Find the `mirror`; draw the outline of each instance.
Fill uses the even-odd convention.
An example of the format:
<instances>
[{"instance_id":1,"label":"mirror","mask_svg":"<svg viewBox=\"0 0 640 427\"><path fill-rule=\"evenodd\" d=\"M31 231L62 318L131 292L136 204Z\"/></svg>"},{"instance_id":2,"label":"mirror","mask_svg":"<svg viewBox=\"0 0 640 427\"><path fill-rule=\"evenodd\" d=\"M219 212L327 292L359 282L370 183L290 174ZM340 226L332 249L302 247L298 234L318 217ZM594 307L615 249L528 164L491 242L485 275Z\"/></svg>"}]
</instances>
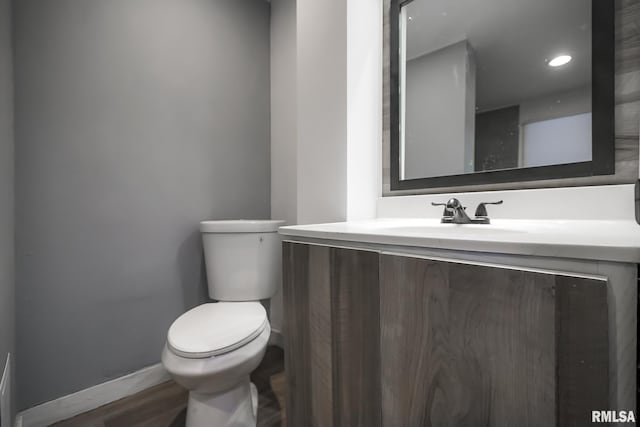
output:
<instances>
[{"instance_id":1,"label":"mirror","mask_svg":"<svg viewBox=\"0 0 640 427\"><path fill-rule=\"evenodd\" d=\"M392 110L391 131L391 189L399 189L522 181L610 174L614 172L613 88L614 42L613 2L609 0L393 0L391 7L391 96Z\"/></svg>"}]
</instances>

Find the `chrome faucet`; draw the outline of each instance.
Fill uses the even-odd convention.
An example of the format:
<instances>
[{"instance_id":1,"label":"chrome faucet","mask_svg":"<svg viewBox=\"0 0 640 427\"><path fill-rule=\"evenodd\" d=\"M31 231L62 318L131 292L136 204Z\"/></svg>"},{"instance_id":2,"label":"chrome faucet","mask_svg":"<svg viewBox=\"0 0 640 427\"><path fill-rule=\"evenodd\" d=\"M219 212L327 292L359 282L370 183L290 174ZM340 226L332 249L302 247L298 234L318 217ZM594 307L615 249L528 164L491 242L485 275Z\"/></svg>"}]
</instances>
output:
<instances>
[{"instance_id":1,"label":"chrome faucet","mask_svg":"<svg viewBox=\"0 0 640 427\"><path fill-rule=\"evenodd\" d=\"M447 203L438 203L432 202L432 206L445 206L444 210L443 215L441 222L444 223L467 224L473 223L466 213L465 209L462 205L459 200L455 198L450 198Z\"/></svg>"},{"instance_id":2,"label":"chrome faucet","mask_svg":"<svg viewBox=\"0 0 640 427\"><path fill-rule=\"evenodd\" d=\"M461 204L459 200L455 198L451 198L445 203L438 203L432 202L432 206L444 206L444 211L441 219L441 223L466 224L489 224L490 220L487 214L485 205L490 204L498 205L504 202L501 200L497 202L484 202L479 204L476 210L475 218L471 218L466 214L465 207Z\"/></svg>"}]
</instances>

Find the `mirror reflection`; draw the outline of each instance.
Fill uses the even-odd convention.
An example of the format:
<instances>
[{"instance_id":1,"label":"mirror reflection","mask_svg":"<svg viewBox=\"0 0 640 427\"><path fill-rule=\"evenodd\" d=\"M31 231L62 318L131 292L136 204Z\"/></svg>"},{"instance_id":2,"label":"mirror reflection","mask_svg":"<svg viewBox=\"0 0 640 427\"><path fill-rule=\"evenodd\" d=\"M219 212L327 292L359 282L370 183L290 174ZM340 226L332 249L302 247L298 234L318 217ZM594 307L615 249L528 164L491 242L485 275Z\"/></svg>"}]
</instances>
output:
<instances>
[{"instance_id":1,"label":"mirror reflection","mask_svg":"<svg viewBox=\"0 0 640 427\"><path fill-rule=\"evenodd\" d=\"M591 0L416 0L403 3L399 15L400 145L400 179L412 179L487 171L590 161L592 157L591 90Z\"/></svg>"}]
</instances>

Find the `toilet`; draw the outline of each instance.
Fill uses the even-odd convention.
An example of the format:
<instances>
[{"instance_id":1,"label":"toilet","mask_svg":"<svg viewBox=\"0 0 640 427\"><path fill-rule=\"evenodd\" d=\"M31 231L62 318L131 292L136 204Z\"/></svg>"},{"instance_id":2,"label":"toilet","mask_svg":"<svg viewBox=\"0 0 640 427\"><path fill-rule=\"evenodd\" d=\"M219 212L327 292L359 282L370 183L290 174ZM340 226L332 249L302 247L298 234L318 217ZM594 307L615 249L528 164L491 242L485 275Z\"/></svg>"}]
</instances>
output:
<instances>
[{"instance_id":1,"label":"toilet","mask_svg":"<svg viewBox=\"0 0 640 427\"><path fill-rule=\"evenodd\" d=\"M175 320L169 329L165 346L162 353L162 363L176 382L189 390L186 427L227 426L241 427L256 426L258 399L256 387L250 383L249 375L260 363L264 355L271 331L266 311L259 301L273 296L277 291L281 275L281 241L277 231L284 221L272 220L231 220L227 221L204 221L199 224L203 242L209 296L217 302L203 304L188 311Z\"/></svg>"}]
</instances>

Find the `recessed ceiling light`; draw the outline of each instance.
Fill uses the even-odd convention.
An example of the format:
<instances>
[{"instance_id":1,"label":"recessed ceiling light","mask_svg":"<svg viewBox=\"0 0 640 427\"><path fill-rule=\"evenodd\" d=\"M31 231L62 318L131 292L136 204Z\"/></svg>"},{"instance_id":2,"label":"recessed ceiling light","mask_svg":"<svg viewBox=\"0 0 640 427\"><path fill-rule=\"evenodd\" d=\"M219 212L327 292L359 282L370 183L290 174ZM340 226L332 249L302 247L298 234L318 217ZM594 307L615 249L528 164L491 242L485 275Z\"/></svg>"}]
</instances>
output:
<instances>
[{"instance_id":1,"label":"recessed ceiling light","mask_svg":"<svg viewBox=\"0 0 640 427\"><path fill-rule=\"evenodd\" d=\"M572 60L572 57L568 55L559 55L548 62L548 65L552 67L558 67L564 65L568 63Z\"/></svg>"},{"instance_id":2,"label":"recessed ceiling light","mask_svg":"<svg viewBox=\"0 0 640 427\"><path fill-rule=\"evenodd\" d=\"M408 20L412 21L410 20L414 19L410 16L408 18Z\"/></svg>"}]
</instances>

